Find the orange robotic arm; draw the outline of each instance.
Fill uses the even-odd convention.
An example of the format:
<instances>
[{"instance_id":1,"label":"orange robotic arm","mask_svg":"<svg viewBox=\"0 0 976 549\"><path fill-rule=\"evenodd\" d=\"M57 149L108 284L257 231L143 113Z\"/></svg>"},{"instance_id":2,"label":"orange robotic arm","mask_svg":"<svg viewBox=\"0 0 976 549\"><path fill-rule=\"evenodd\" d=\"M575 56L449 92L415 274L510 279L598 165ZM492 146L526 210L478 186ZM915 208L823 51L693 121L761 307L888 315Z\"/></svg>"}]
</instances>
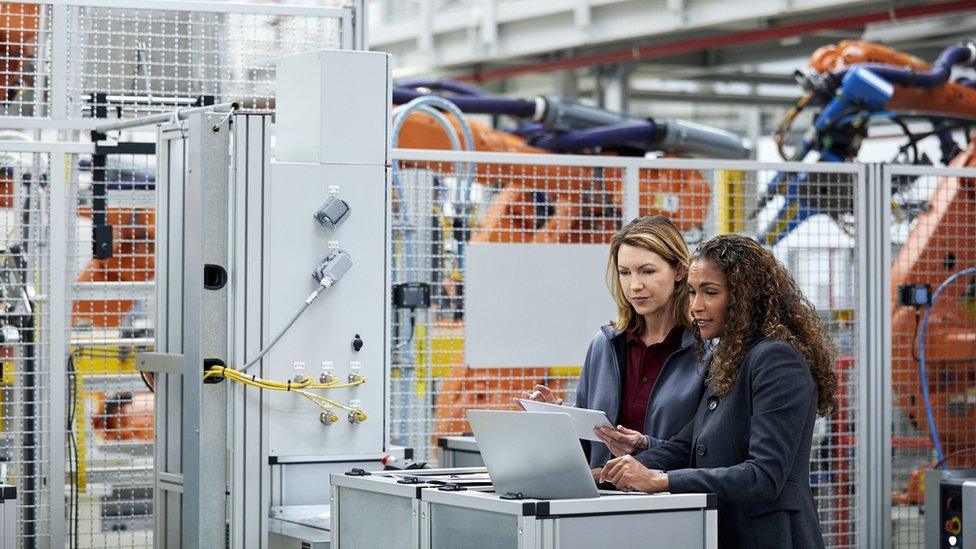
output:
<instances>
[{"instance_id":1,"label":"orange robotic arm","mask_svg":"<svg viewBox=\"0 0 976 549\"><path fill-rule=\"evenodd\" d=\"M972 405L976 387L972 373L976 367L976 280L967 276L947 287L935 306L917 303L907 304L899 300L899 287L922 285L936 288L954 274L976 265L976 179L960 177L941 177L929 197L925 211L913 219L908 238L899 249L891 268L892 330L892 378L894 402L922 433L934 427L947 458L972 445L973 427L976 423L976 405ZM976 44L971 43L947 49L933 66L915 57L878 44L852 40L818 49L812 56L806 81L810 94L786 117L779 133L781 137L799 110L809 105L825 106L837 89L836 77L861 65L892 84L892 94L880 110L895 116L930 120L933 127L932 135L940 135L944 160L951 167L976 167L976 139L958 153L950 132L952 125L965 126L976 123L976 90L968 80L950 81L948 69L954 64L976 64ZM893 495L899 503L922 503L917 471L906 493ZM926 379L921 378L920 327L926 306L931 306L925 337ZM863 135L863 123L854 122L848 127L832 128L840 133L847 131ZM853 139L849 154L834 149L836 156L849 159L856 156L858 139ZM922 387L928 388L928 407L935 425L928 425L928 413ZM923 446L935 446L925 438L919 437Z\"/></svg>"},{"instance_id":2,"label":"orange robotic arm","mask_svg":"<svg viewBox=\"0 0 976 549\"><path fill-rule=\"evenodd\" d=\"M491 202L488 213L472 238L472 242L558 242L597 243L608 242L616 226L616 218L622 206L623 172L619 169L604 169L598 177L592 168L535 165L530 160L524 164L477 164L475 174L482 182L499 182L503 189ZM700 172L694 170L652 169L642 173L640 185L640 215L672 215L680 211L682 215L674 220L681 230L690 230L701 226L708 213L712 189ZM396 146L403 148L432 149L451 149L451 144L445 132L432 117L424 113L413 113L405 121ZM546 154L551 152L529 145L521 138L488 127L478 121L469 121L475 150L485 152L504 152ZM550 215L538 219L535 193L546 193L553 210ZM451 174L455 168L450 162L425 163L424 168ZM401 162L401 168L418 167L417 163ZM450 119L456 132L461 130L456 120Z\"/></svg>"}]
</instances>

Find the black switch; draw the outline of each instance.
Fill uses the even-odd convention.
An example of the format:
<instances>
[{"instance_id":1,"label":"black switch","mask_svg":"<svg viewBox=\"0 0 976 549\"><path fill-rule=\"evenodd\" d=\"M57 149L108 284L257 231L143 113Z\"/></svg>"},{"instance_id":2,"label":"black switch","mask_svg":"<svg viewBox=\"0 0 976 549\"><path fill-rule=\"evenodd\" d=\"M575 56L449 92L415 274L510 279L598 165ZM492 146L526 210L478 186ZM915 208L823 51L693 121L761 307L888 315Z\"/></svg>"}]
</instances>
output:
<instances>
[{"instance_id":1,"label":"black switch","mask_svg":"<svg viewBox=\"0 0 976 549\"><path fill-rule=\"evenodd\" d=\"M360 336L359 334L356 334L354 338L352 343L353 349L357 352L361 350L364 344L364 342Z\"/></svg>"},{"instance_id":2,"label":"black switch","mask_svg":"<svg viewBox=\"0 0 976 549\"><path fill-rule=\"evenodd\" d=\"M430 286L425 283L410 282L412 283L406 283L398 284L393 287L393 302L395 307L403 309L425 309L430 307L431 297Z\"/></svg>"},{"instance_id":3,"label":"black switch","mask_svg":"<svg viewBox=\"0 0 976 549\"><path fill-rule=\"evenodd\" d=\"M911 306L917 308L931 306L932 294L931 286L927 284L912 284L910 285L900 285L898 289L898 304L904 306Z\"/></svg>"}]
</instances>

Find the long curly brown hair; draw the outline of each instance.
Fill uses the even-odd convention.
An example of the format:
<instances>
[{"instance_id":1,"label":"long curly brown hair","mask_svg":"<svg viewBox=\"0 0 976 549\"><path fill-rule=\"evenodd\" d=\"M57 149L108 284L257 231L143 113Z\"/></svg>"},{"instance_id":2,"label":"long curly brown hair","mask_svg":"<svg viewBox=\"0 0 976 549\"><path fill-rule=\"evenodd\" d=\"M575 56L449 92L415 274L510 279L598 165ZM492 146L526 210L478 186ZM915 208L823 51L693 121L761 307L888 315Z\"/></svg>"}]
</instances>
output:
<instances>
[{"instance_id":1,"label":"long curly brown hair","mask_svg":"<svg viewBox=\"0 0 976 549\"><path fill-rule=\"evenodd\" d=\"M712 261L724 274L729 295L725 325L722 337L713 352L708 381L713 383L716 394L725 395L730 391L736 379L744 356L760 339L771 338L787 341L804 356L818 385L818 414L829 415L836 407L837 379L832 367L836 354L835 348L827 336L811 302L805 297L789 272L769 251L750 238L737 235L720 235L701 244L692 256L692 261ZM696 328L696 353L701 361L705 351L704 342Z\"/></svg>"}]
</instances>

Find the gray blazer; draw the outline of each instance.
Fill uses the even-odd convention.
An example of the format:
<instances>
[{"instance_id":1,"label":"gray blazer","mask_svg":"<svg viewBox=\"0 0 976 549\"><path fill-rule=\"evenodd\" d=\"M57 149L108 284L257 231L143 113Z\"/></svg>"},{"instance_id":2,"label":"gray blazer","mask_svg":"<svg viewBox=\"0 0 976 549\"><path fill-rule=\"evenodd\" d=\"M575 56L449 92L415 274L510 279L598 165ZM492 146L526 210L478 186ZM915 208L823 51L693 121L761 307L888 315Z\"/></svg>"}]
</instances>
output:
<instances>
[{"instance_id":1,"label":"gray blazer","mask_svg":"<svg viewBox=\"0 0 976 549\"><path fill-rule=\"evenodd\" d=\"M818 400L817 386L806 361L794 347L785 341L766 339L759 342L745 355L733 387L726 396L716 396L709 385L692 421L667 443L645 451L634 457L648 467L668 471L671 493L707 492L717 494L718 500L719 546L725 548L757 548L788 547L799 549L824 547L817 512L809 483L809 460Z\"/></svg>"},{"instance_id":2,"label":"gray blazer","mask_svg":"<svg viewBox=\"0 0 976 549\"><path fill-rule=\"evenodd\" d=\"M645 418L644 432L648 439L650 447L662 444L681 429L694 415L704 390L704 367L696 362L693 352L694 335L690 329L685 329L680 347L667 358L651 393ZM610 421L616 425L619 416L623 377L626 366L626 335L605 325L595 335L590 344L578 384L576 407L596 409L605 411ZM591 467L602 467L612 456L608 447L601 442L582 441Z\"/></svg>"}]
</instances>

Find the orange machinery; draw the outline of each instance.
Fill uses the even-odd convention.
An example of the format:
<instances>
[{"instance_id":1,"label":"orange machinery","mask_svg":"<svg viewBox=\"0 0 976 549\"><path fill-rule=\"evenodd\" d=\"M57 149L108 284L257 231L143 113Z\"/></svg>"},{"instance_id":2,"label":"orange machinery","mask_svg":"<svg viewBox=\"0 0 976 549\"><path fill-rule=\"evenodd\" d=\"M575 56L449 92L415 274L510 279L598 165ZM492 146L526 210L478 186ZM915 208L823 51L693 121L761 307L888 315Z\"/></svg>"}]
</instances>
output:
<instances>
[{"instance_id":1,"label":"orange machinery","mask_svg":"<svg viewBox=\"0 0 976 549\"><path fill-rule=\"evenodd\" d=\"M954 273L976 266L976 182L973 178L940 177L923 213L914 218L909 236L892 264L892 377L894 402L922 433L928 430L926 410L920 384L928 384L934 421L949 465L958 466L972 462L976 433L976 280L968 276L948 287L931 312L926 341L927 379L921 380L918 355L921 306L905 304L899 299L899 287L924 284L934 289ZM883 104L872 106L865 102L848 104L849 119L815 120L815 136L805 144L825 157L846 161L855 160L870 117L878 116L895 120L905 131L911 147L919 140L931 136L939 138L944 162L953 167L976 167L976 139L960 148L953 141L951 130L976 125L976 88L970 79L949 80L952 65L976 65L976 44L971 42L947 48L934 65L884 46L852 39L818 49L813 55L803 82L809 93L787 114L776 135L783 158L802 159L784 152L782 145L798 112L812 106L822 106L821 117L833 101L839 101L841 78L854 68L865 67L891 84L891 94ZM921 504L923 496L919 486L920 471L915 473L908 492L892 495L896 502ZM928 438L897 437L893 442L896 447L933 448L933 443ZM931 123L932 131L921 135L911 134L906 121L922 119ZM893 194L907 182L894 182ZM916 152L914 161L923 162Z\"/></svg>"},{"instance_id":2,"label":"orange machinery","mask_svg":"<svg viewBox=\"0 0 976 549\"><path fill-rule=\"evenodd\" d=\"M907 284L921 284L936 288L949 276L963 269L976 266L976 178L945 177L940 178L929 202L929 208L915 220L915 226L892 264L892 377L894 401L923 432L928 425L925 404L917 388L926 382L929 387L931 409L947 464L951 467L972 467L976 448L976 309L976 281L970 276L949 286L931 311L926 339L926 380L921 379L918 356L920 312L915 307L899 304L898 287ZM924 487L920 485L922 470L912 474L908 492L892 494L896 502L919 504L924 502ZM976 167L976 139L949 164L953 167ZM909 440L896 439L893 443L913 447L932 448L931 440Z\"/></svg>"},{"instance_id":3,"label":"orange machinery","mask_svg":"<svg viewBox=\"0 0 976 549\"><path fill-rule=\"evenodd\" d=\"M78 282L139 282L152 281L154 274L155 215L152 208L109 208L106 213L107 223L113 227L113 255L106 259L92 259L77 279ZM97 328L118 328L135 303L133 299L108 299L104 300L80 300L73 303L73 325ZM79 217L92 218L91 207L78 211Z\"/></svg>"}]
</instances>

